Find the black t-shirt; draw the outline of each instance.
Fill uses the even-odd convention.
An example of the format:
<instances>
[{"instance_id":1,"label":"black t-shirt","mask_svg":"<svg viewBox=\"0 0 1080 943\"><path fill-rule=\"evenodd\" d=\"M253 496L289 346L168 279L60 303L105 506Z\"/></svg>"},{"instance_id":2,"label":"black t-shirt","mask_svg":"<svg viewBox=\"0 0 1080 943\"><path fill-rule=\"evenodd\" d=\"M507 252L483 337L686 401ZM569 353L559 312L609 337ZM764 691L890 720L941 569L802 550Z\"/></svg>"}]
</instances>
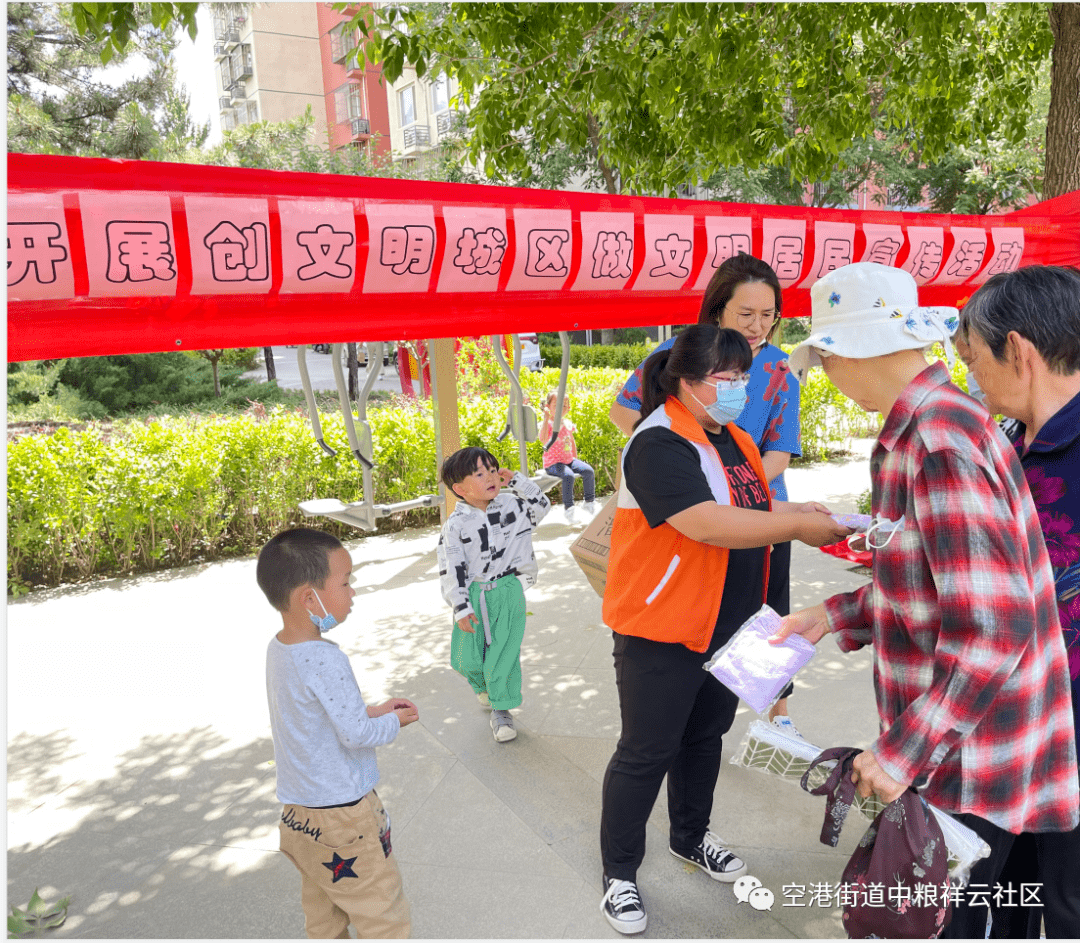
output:
<instances>
[{"instance_id":1,"label":"black t-shirt","mask_svg":"<svg viewBox=\"0 0 1080 943\"><path fill-rule=\"evenodd\" d=\"M699 453L693 443L668 429L656 428L642 431L627 449L624 459L624 472L627 486L637 501L650 527L655 528L672 516L698 504L715 500L701 465ZM730 549L724 589L713 637L707 650L709 656L732 636L737 629L761 607L766 548ZM727 473L733 506L758 510L768 510L768 498L764 487L727 429L723 428L716 434L706 431L707 438L717 451Z\"/></svg>"}]
</instances>

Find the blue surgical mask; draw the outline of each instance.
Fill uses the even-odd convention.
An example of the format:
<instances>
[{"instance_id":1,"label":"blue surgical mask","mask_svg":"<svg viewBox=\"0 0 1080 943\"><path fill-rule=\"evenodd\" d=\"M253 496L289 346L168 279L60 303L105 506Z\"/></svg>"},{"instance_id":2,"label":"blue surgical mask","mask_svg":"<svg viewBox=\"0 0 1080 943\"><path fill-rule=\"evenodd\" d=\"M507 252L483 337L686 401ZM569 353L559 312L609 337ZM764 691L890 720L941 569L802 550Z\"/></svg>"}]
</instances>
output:
<instances>
[{"instance_id":1,"label":"blue surgical mask","mask_svg":"<svg viewBox=\"0 0 1080 943\"><path fill-rule=\"evenodd\" d=\"M735 420L741 413L746 405L747 395L745 384L735 387L716 383L717 395L713 404L705 405L694 396L695 400L703 407L709 417L720 425L724 425Z\"/></svg>"},{"instance_id":2,"label":"blue surgical mask","mask_svg":"<svg viewBox=\"0 0 1080 943\"><path fill-rule=\"evenodd\" d=\"M338 625L338 622L334 616L327 611L316 591L311 589L324 612L324 616L320 618L309 611L309 617L312 623L319 629L320 633L326 633Z\"/></svg>"}]
</instances>

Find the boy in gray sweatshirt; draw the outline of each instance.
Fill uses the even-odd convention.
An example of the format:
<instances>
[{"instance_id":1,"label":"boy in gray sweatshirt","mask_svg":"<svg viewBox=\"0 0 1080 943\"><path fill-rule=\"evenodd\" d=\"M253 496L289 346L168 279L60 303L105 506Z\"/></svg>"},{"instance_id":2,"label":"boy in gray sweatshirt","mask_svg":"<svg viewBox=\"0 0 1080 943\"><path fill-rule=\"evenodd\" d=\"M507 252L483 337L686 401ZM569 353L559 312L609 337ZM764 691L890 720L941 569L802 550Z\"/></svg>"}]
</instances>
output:
<instances>
[{"instance_id":1,"label":"boy in gray sweatshirt","mask_svg":"<svg viewBox=\"0 0 1080 943\"><path fill-rule=\"evenodd\" d=\"M379 777L374 748L394 740L400 728L419 719L416 706L408 700L396 697L374 706L365 705L347 656L322 635L346 619L352 607L351 556L336 538L314 529L298 528L278 533L260 551L256 573L258 585L282 617L283 627L270 641L267 653L267 691L275 757L277 797L284 805L279 825L281 850L300 871L306 932L309 938L346 938L351 922L359 937L408 938L411 929L410 912L390 843L390 820L374 789Z\"/></svg>"}]
</instances>

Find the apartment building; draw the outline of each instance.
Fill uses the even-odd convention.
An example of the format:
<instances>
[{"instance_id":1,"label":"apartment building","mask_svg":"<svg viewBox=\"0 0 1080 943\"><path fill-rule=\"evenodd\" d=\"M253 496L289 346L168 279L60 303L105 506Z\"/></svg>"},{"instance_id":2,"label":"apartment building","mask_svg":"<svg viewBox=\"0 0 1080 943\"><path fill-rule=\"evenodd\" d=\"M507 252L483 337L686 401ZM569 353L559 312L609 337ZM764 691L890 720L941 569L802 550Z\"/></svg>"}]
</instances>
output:
<instances>
[{"instance_id":1,"label":"apartment building","mask_svg":"<svg viewBox=\"0 0 1080 943\"><path fill-rule=\"evenodd\" d=\"M423 161L424 155L461 132L463 117L458 109L451 107L451 102L457 91L457 80L441 75L434 78L428 75L420 78L412 66L406 66L401 76L387 88L391 147L394 159L408 162Z\"/></svg>"},{"instance_id":2,"label":"apartment building","mask_svg":"<svg viewBox=\"0 0 1080 943\"><path fill-rule=\"evenodd\" d=\"M227 131L255 121L279 122L302 116L310 105L316 119L314 140L322 147L372 147L377 155L390 153L390 132L386 95L379 64L358 67L349 63L349 54L357 44L357 31L342 28L353 12L336 13L330 3L258 3L211 4L222 130Z\"/></svg>"}]
</instances>

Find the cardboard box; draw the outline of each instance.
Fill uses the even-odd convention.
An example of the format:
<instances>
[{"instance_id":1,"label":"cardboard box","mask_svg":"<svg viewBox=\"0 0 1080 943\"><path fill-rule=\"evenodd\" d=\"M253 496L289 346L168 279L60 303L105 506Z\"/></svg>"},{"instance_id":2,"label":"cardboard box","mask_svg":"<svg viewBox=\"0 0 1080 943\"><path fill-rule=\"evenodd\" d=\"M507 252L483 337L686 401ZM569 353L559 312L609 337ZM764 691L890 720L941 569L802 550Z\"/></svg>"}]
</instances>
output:
<instances>
[{"instance_id":1,"label":"cardboard box","mask_svg":"<svg viewBox=\"0 0 1080 943\"><path fill-rule=\"evenodd\" d=\"M571 546L572 555L587 577L594 590L603 598L605 587L612 526L617 505L618 489L608 499L602 508Z\"/></svg>"}]
</instances>

